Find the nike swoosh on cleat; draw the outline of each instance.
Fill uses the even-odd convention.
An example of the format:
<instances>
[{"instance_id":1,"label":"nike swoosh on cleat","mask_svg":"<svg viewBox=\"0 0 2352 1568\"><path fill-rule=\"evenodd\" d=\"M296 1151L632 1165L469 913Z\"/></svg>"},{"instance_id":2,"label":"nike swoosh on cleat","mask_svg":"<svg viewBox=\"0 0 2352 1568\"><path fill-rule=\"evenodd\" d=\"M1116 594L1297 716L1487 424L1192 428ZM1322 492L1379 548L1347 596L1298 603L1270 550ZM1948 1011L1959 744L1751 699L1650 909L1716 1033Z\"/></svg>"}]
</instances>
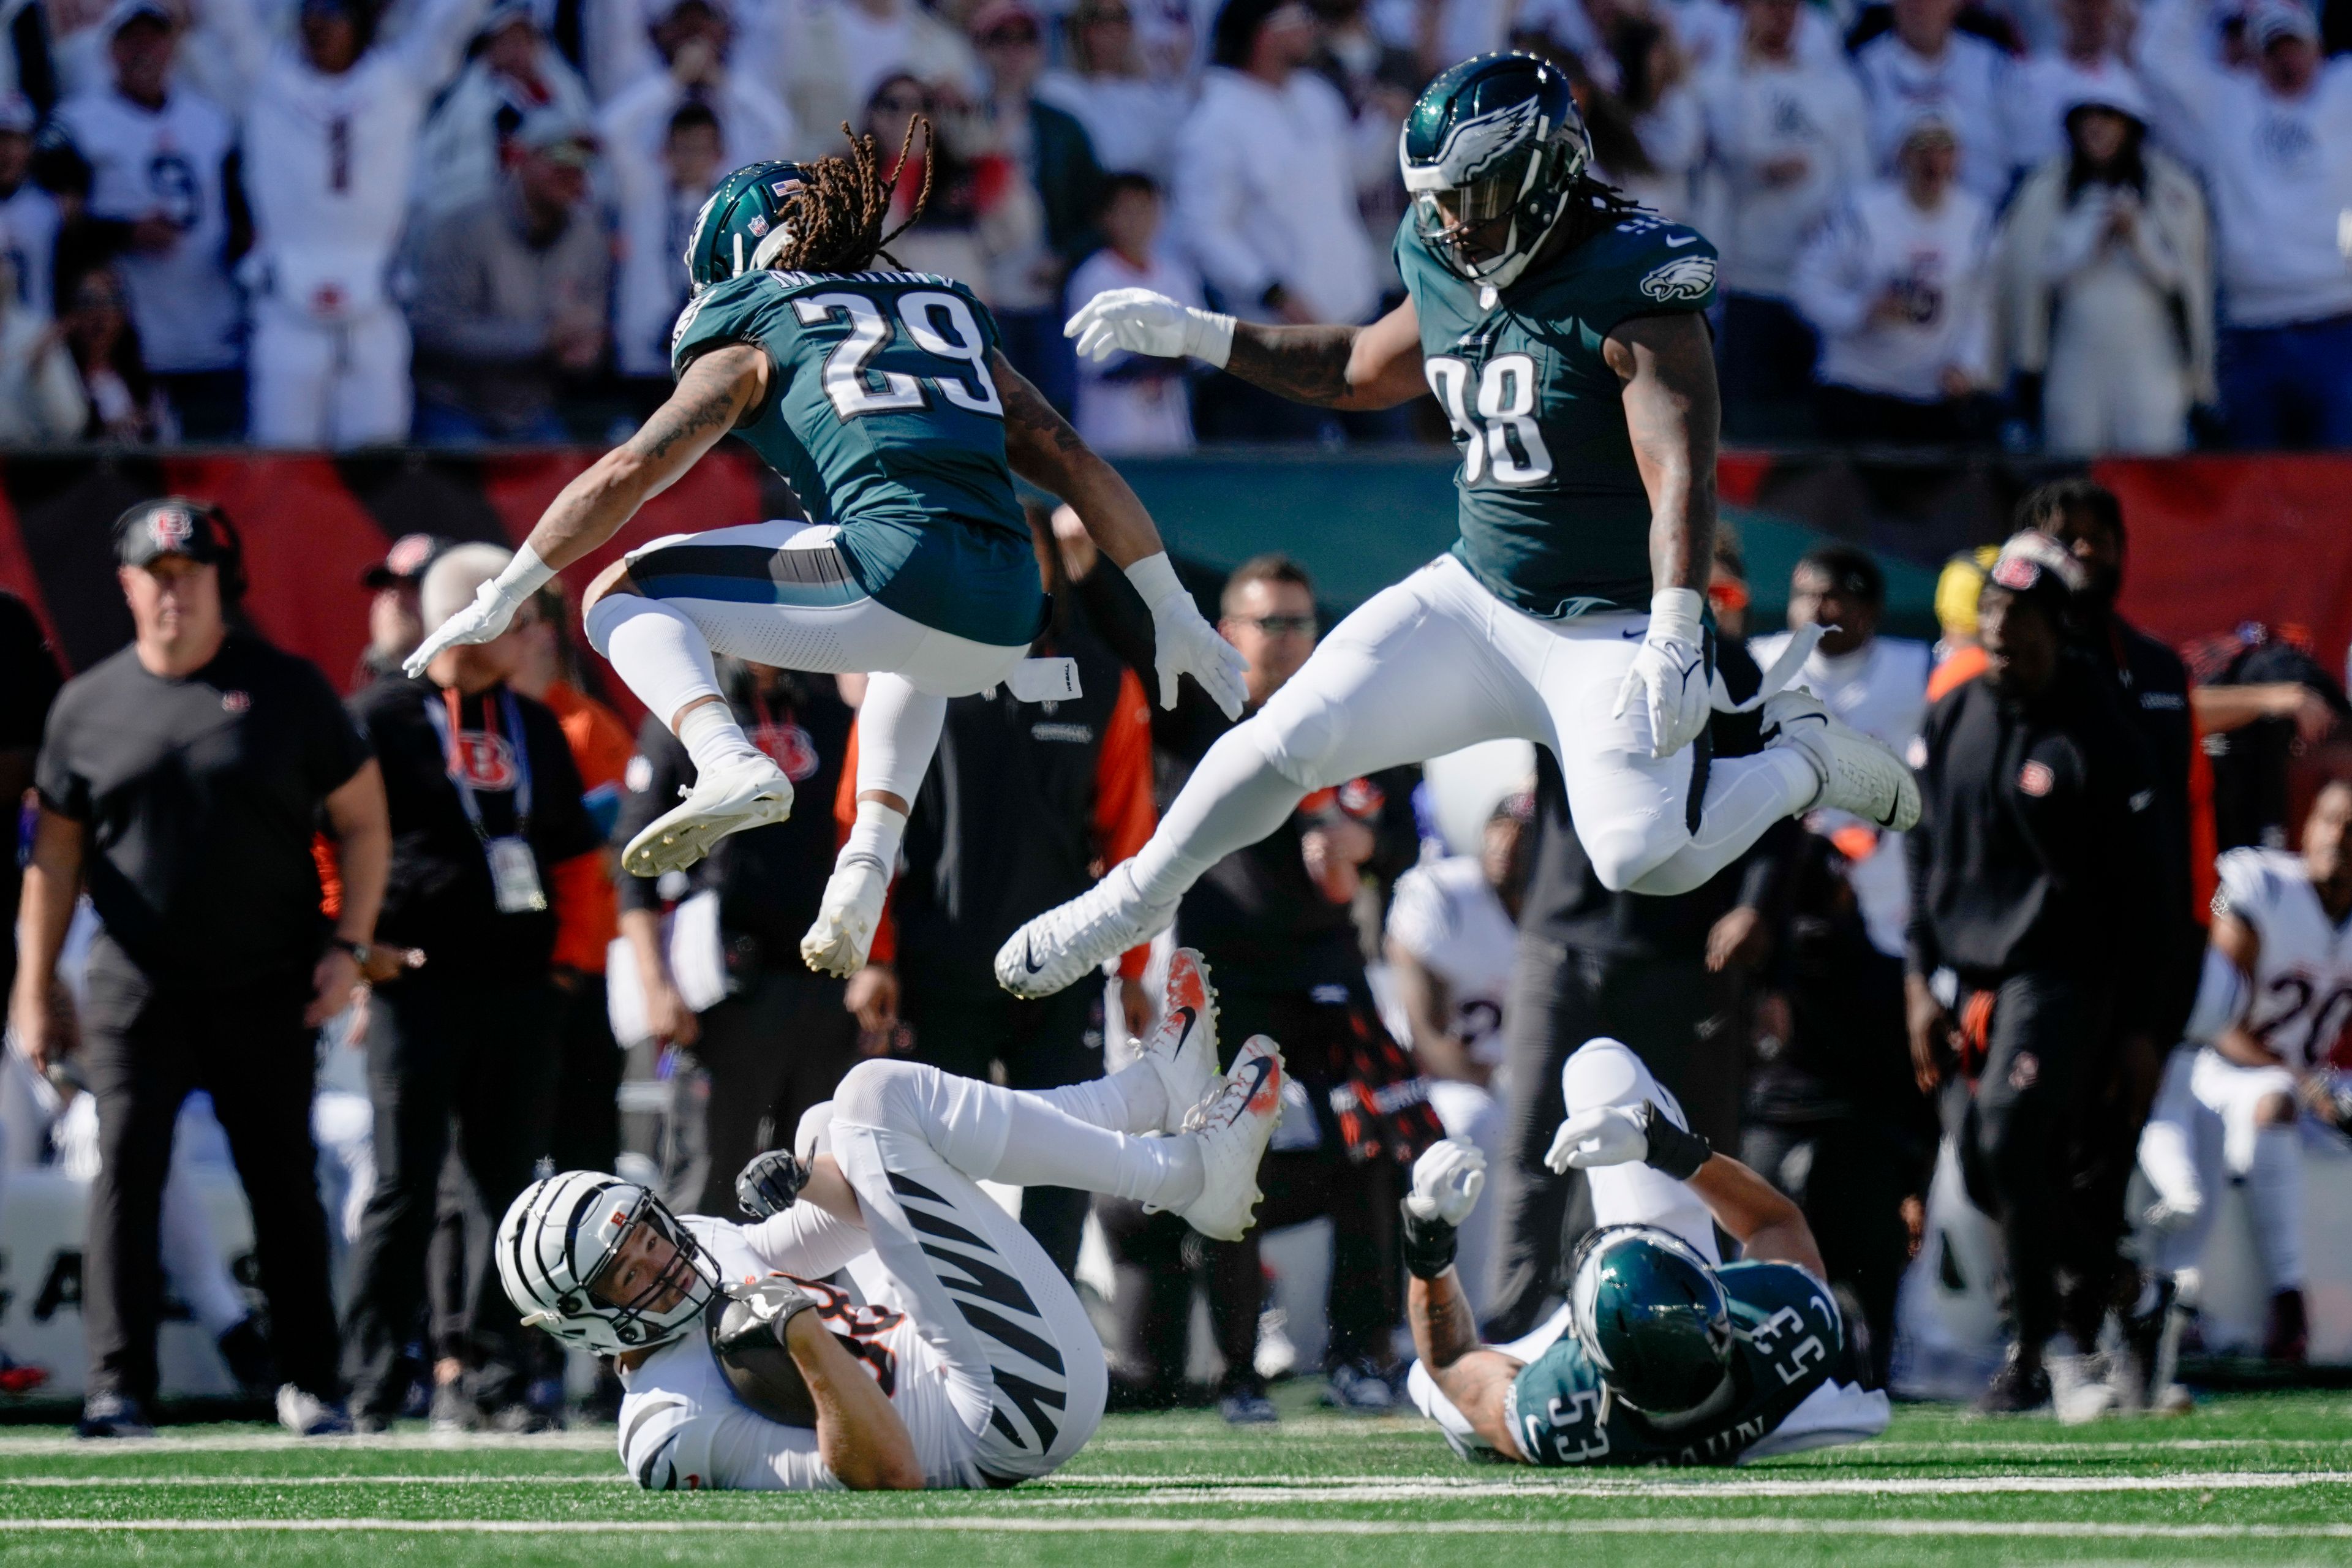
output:
<instances>
[{"instance_id":1,"label":"nike swoosh on cleat","mask_svg":"<svg viewBox=\"0 0 2352 1568\"><path fill-rule=\"evenodd\" d=\"M1023 961L1026 973L1033 976L1040 973L1043 967L1034 957L1034 936L1024 936Z\"/></svg>"},{"instance_id":2,"label":"nike swoosh on cleat","mask_svg":"<svg viewBox=\"0 0 2352 1568\"><path fill-rule=\"evenodd\" d=\"M1254 1101L1274 1069L1274 1061L1265 1055L1253 1058L1248 1066L1255 1075L1243 1103L1244 1110Z\"/></svg>"},{"instance_id":3,"label":"nike swoosh on cleat","mask_svg":"<svg viewBox=\"0 0 2352 1568\"><path fill-rule=\"evenodd\" d=\"M1197 1010L1190 1006L1182 1006L1173 1010L1172 1016L1181 1017L1183 1021L1178 1037L1180 1047L1192 1032L1196 1023L1198 1016Z\"/></svg>"},{"instance_id":4,"label":"nike swoosh on cleat","mask_svg":"<svg viewBox=\"0 0 2352 1568\"><path fill-rule=\"evenodd\" d=\"M1690 235L1676 238L1668 238L1664 243L1667 248L1677 248L1696 242L1699 237L1695 235Z\"/></svg>"}]
</instances>

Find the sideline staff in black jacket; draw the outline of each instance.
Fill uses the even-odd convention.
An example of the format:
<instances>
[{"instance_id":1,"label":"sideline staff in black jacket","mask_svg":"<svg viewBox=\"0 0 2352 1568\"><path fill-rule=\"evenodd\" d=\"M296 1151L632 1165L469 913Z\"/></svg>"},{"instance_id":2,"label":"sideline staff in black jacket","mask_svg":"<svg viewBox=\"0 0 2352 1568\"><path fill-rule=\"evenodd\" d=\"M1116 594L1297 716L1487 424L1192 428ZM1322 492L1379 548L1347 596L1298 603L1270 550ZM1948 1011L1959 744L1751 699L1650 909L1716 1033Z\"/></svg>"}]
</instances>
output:
<instances>
[{"instance_id":1,"label":"sideline staff in black jacket","mask_svg":"<svg viewBox=\"0 0 2352 1568\"><path fill-rule=\"evenodd\" d=\"M2132 961L2164 939L2156 870L2159 849L2147 750L2120 709L2110 680L2064 648L2064 620L2084 576L2071 555L2048 535L2028 531L2011 539L1990 574L1979 611L1988 669L1932 707L1921 740L1922 820L1906 843L1915 896L1905 985L1912 1052L1923 1090L1934 1090L1956 1054L1960 1077L1946 1093L1971 1199L2001 1225L2009 1259L2016 1342L1979 1407L1997 1413L2032 1409L2048 1399L2040 1348L2058 1326L2056 1268L2066 1118L2081 1058L2126 1015L2151 1005L2147 988L2118 985ZM1957 977L1957 1016L1934 992L1939 969Z\"/></svg>"}]
</instances>

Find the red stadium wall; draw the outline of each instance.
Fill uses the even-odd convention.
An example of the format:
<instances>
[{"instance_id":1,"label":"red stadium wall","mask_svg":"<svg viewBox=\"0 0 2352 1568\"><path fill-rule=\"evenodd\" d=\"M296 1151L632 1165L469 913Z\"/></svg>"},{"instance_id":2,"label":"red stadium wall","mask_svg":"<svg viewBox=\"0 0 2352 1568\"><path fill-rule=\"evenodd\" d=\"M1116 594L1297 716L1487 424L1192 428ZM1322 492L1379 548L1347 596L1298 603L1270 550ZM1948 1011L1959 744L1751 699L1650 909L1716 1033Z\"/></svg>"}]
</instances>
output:
<instances>
[{"instance_id":1,"label":"red stadium wall","mask_svg":"<svg viewBox=\"0 0 2352 1568\"><path fill-rule=\"evenodd\" d=\"M313 659L339 683L350 679L364 640L366 595L358 575L399 534L417 531L509 542L520 540L550 500L593 458L585 451L535 451L484 457L409 453L349 458L296 455L13 457L0 461L0 584L30 600L69 667L80 669L127 640L131 626L112 575L107 525L131 501L178 489L223 502L247 538L252 619L274 640ZM2225 631L2246 619L2307 627L2323 661L2337 665L2352 632L2352 457L2204 457L2098 463L2094 471L2122 496L2132 532L2126 613L2175 643ZM1952 549L2000 538L2018 494L2053 469L1979 458L1947 464L1815 455L1727 454L1721 471L1727 501L1865 545L1932 572ZM619 541L565 574L576 588L621 549L659 536L784 513L789 493L747 453L722 448L647 507ZM1379 459L1319 465L1317 503L1329 514L1367 517L1400 481ZM1154 496L1181 549L1195 495L1166 483L1168 469L1212 476L1231 460L1207 455L1192 462L1139 466L1138 483ZM1289 512L1268 500L1248 531L1252 550L1289 545L1315 570L1324 539L1309 531L1292 540ZM1236 495L1266 497L1238 470L1209 488L1229 528ZM1398 576L1433 546L1416 537L1400 556Z\"/></svg>"}]
</instances>

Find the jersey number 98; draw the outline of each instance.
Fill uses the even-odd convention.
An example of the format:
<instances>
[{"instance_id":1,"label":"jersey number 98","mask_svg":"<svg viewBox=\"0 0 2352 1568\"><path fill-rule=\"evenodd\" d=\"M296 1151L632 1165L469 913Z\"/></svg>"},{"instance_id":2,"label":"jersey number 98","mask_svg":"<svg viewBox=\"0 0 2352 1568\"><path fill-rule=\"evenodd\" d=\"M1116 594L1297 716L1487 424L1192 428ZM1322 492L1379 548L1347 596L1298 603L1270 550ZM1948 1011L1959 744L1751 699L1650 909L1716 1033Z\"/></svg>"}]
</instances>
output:
<instances>
[{"instance_id":1,"label":"jersey number 98","mask_svg":"<svg viewBox=\"0 0 2352 1568\"><path fill-rule=\"evenodd\" d=\"M814 326L837 319L847 321L849 331L824 360L821 387L842 420L879 414L924 410L931 405L923 384L928 381L950 405L1001 419L1004 410L986 364L988 347L984 335L964 300L945 291L918 291L898 298L897 320L917 348L931 356L969 365L969 372L919 378L905 372L872 370L868 363L890 342L894 326L873 298L847 292L828 292L794 299L793 309L802 325Z\"/></svg>"},{"instance_id":2,"label":"jersey number 98","mask_svg":"<svg viewBox=\"0 0 2352 1568\"><path fill-rule=\"evenodd\" d=\"M1464 438L1464 482L1475 485L1489 471L1496 484L1517 487L1536 485L1550 479L1554 466L1534 416L1538 393L1537 365L1531 354L1505 353L1488 362L1477 378L1475 414L1468 405L1472 369L1463 359L1439 355L1425 360L1425 374L1456 435Z\"/></svg>"}]
</instances>

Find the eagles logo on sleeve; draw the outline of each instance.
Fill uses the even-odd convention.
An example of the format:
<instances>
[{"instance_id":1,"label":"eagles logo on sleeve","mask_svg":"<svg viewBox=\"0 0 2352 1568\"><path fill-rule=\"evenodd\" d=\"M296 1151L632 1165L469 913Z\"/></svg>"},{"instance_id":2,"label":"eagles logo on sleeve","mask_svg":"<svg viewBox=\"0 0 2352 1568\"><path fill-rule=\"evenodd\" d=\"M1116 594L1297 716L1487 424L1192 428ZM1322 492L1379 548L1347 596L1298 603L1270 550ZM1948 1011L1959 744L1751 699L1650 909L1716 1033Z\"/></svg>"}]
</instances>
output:
<instances>
[{"instance_id":1,"label":"eagles logo on sleeve","mask_svg":"<svg viewBox=\"0 0 2352 1568\"><path fill-rule=\"evenodd\" d=\"M1663 302L1703 300L1714 289L1717 265L1711 256L1694 255L1668 260L1643 277L1638 287L1644 297Z\"/></svg>"}]
</instances>

